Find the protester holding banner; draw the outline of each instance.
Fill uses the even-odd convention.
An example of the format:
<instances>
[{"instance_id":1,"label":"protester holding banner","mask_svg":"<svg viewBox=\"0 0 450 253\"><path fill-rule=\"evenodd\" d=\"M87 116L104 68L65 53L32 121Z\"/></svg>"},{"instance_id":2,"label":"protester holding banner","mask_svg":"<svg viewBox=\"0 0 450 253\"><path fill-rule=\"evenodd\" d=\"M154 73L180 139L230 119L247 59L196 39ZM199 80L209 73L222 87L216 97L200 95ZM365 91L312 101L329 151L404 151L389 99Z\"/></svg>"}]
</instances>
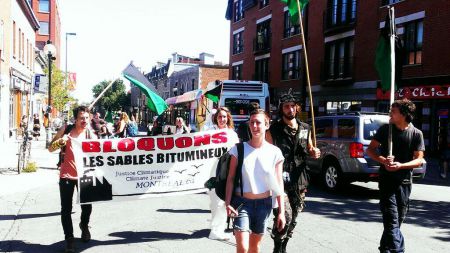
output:
<instances>
[{"instance_id":1,"label":"protester holding banner","mask_svg":"<svg viewBox=\"0 0 450 253\"><path fill-rule=\"evenodd\" d=\"M185 134L190 132L184 121L185 120L181 117L177 117L176 120L176 125L175 132L174 134L176 135L181 134Z\"/></svg>"},{"instance_id":2,"label":"protester holding banner","mask_svg":"<svg viewBox=\"0 0 450 253\"><path fill-rule=\"evenodd\" d=\"M210 199L210 205L212 218L211 219L211 230L209 236L210 239L219 240L230 240L230 235L224 232L226 227L227 214L225 207L225 202L219 198L216 194L214 188L208 192ZM229 110L225 107L217 108L217 111L213 117L214 128L219 129L229 129L234 130L234 126L232 118ZM211 176L215 176L215 170L213 170Z\"/></svg>"},{"instance_id":3,"label":"protester holding banner","mask_svg":"<svg viewBox=\"0 0 450 253\"><path fill-rule=\"evenodd\" d=\"M266 132L269 128L269 118L263 109L257 109L250 113L250 129L252 137L248 142L244 142L244 160L242 165L241 172L237 171L237 146L233 147L230 151L231 157L226 190L226 207L228 216L234 218L233 226L237 247L237 252L260 252L260 244L267 226L267 222L275 202L278 207L277 224L277 229L281 230L285 227L284 200L282 172L284 158L279 148L269 143L265 139ZM234 186L235 177L241 173L242 188ZM276 202L272 200L276 197Z\"/></svg>"},{"instance_id":4,"label":"protester holding banner","mask_svg":"<svg viewBox=\"0 0 450 253\"><path fill-rule=\"evenodd\" d=\"M124 138L126 134L126 127L129 122L130 121L128 116L126 112L121 112L119 120L115 134L118 138Z\"/></svg>"},{"instance_id":5,"label":"protester holding banner","mask_svg":"<svg viewBox=\"0 0 450 253\"><path fill-rule=\"evenodd\" d=\"M66 244L66 248L65 252L74 252L74 235L71 215L72 211L72 200L75 187L78 187L78 177L71 140L76 139L84 140L85 139L97 139L97 136L89 129L90 121L89 109L84 106L80 106L74 109L73 114L75 117L75 125L66 125L59 130L51 142L48 150L51 152L61 149L64 155L62 156L60 166L60 179L59 184L61 204L61 220L65 236ZM93 206L89 205L81 205L81 221L79 225L82 232L81 237L84 242L88 242L91 237L88 225Z\"/></svg>"}]
</instances>

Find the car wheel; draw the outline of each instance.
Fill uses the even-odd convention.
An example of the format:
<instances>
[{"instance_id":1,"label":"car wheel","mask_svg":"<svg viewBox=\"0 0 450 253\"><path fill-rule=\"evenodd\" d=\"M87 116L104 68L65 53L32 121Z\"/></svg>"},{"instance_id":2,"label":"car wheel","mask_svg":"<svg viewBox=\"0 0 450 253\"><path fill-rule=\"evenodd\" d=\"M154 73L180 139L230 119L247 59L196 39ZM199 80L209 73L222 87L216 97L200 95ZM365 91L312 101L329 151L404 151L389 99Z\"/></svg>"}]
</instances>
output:
<instances>
[{"instance_id":1,"label":"car wheel","mask_svg":"<svg viewBox=\"0 0 450 253\"><path fill-rule=\"evenodd\" d=\"M323 172L323 176L322 174L324 186L329 190L334 190L339 186L341 185L342 176L341 175L339 165L336 165L338 164L331 162L333 163L328 163L324 165Z\"/></svg>"}]
</instances>

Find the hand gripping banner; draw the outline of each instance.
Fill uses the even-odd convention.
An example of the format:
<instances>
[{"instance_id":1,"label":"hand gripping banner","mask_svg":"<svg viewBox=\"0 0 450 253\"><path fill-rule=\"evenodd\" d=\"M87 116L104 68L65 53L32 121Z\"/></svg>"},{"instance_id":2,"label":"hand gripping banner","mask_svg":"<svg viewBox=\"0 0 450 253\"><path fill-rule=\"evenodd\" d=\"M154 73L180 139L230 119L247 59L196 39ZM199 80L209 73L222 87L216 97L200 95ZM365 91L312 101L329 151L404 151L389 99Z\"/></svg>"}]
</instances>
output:
<instances>
[{"instance_id":1,"label":"hand gripping banner","mask_svg":"<svg viewBox=\"0 0 450 253\"><path fill-rule=\"evenodd\" d=\"M158 196L177 195L205 192L204 183L214 174L219 157L230 149L238 140L237 135L231 130L214 130L189 134L117 139L80 140L72 139L73 148L79 181L79 193L78 197L81 204L92 203L104 201L116 201L145 198Z\"/></svg>"}]
</instances>

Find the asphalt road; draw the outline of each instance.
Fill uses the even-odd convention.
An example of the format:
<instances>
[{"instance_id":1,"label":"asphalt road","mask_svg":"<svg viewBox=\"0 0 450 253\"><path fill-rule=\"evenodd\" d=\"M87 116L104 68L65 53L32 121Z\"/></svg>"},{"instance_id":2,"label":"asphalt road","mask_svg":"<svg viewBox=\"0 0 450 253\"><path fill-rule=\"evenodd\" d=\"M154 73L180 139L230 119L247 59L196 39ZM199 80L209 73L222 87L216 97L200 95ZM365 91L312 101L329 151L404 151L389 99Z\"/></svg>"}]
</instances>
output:
<instances>
[{"instance_id":1,"label":"asphalt road","mask_svg":"<svg viewBox=\"0 0 450 253\"><path fill-rule=\"evenodd\" d=\"M185 195L124 202L108 202L94 205L91 220L92 241L88 243L76 242L78 252L94 253L99 252L235 252L234 241L224 242L208 239L209 199L206 194ZM376 183L351 185L347 190L337 193L329 193L312 186L308 193L306 211L300 215L298 228L288 247L288 252L377 252L378 241L382 231L381 217L378 206ZM16 175L12 174L0 174L0 252L63 252L64 246L63 235L59 213L59 199L57 170L41 169L37 173ZM411 208L406 221L402 228L406 241L407 252L450 252L450 187L434 185L415 184L413 188ZM78 227L80 210L79 206L75 205L73 216L76 237L81 235ZM272 252L272 243L270 237L266 235L261 252Z\"/></svg>"}]
</instances>

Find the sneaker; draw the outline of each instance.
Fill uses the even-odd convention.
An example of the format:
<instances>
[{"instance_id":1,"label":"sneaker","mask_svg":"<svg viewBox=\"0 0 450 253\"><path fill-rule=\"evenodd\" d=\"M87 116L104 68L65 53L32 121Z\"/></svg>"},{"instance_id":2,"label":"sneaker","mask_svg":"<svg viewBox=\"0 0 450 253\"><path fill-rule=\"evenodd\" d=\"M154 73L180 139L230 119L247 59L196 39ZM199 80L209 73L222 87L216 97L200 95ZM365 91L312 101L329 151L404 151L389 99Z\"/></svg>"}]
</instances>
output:
<instances>
[{"instance_id":1,"label":"sneaker","mask_svg":"<svg viewBox=\"0 0 450 253\"><path fill-rule=\"evenodd\" d=\"M91 237L90 231L89 230L89 226L86 224L84 224L80 223L79 226L81 230L82 234L81 232L81 238L83 242L87 242L90 241Z\"/></svg>"},{"instance_id":2,"label":"sneaker","mask_svg":"<svg viewBox=\"0 0 450 253\"><path fill-rule=\"evenodd\" d=\"M211 231L208 237L208 238L212 240L228 241L232 238L231 237L229 233L218 233Z\"/></svg>"},{"instance_id":3,"label":"sneaker","mask_svg":"<svg viewBox=\"0 0 450 253\"><path fill-rule=\"evenodd\" d=\"M72 237L70 238L65 239L66 243L65 253L75 253L74 238Z\"/></svg>"}]
</instances>

